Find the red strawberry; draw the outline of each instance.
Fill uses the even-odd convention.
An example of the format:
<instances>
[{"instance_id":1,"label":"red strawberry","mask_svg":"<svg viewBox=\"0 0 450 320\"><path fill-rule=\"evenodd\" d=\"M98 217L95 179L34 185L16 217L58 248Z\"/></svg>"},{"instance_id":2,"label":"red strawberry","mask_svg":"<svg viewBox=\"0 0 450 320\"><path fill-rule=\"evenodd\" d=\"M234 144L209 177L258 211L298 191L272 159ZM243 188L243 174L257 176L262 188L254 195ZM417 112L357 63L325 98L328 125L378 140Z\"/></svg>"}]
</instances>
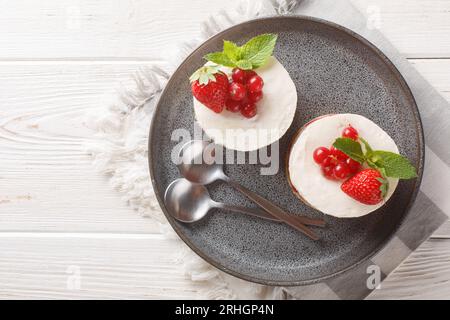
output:
<instances>
[{"instance_id":1,"label":"red strawberry","mask_svg":"<svg viewBox=\"0 0 450 320\"><path fill-rule=\"evenodd\" d=\"M215 112L220 113L224 109L225 103L228 98L229 92L228 88L229 84L228 78L224 73L220 71L218 66L204 66L199 69L190 77L192 93L197 100Z\"/></svg>"},{"instance_id":2,"label":"red strawberry","mask_svg":"<svg viewBox=\"0 0 450 320\"><path fill-rule=\"evenodd\" d=\"M382 201L387 191L388 183L386 179L382 177L381 173L375 169L366 169L361 171L346 181L341 185L341 190L354 199L362 203L369 205L373 205L377 204Z\"/></svg>"}]
</instances>

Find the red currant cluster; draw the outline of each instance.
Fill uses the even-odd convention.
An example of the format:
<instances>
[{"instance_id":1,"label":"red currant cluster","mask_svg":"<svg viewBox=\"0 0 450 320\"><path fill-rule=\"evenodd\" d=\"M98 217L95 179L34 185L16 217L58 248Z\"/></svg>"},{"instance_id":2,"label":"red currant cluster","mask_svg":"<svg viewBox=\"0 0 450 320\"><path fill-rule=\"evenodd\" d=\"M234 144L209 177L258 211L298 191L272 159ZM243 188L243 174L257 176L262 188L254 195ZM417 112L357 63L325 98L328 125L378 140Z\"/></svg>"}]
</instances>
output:
<instances>
[{"instance_id":1,"label":"red currant cluster","mask_svg":"<svg viewBox=\"0 0 450 320\"><path fill-rule=\"evenodd\" d=\"M336 180L345 179L352 175L356 174L360 169L360 163L354 160L349 157L344 153L333 146L332 145L329 149L325 147L319 147L314 151L313 156L314 161L321 166L322 172L326 178L332 180ZM351 139L356 140L358 139L358 131L350 125L344 129L342 133L342 137Z\"/></svg>"},{"instance_id":2,"label":"red currant cluster","mask_svg":"<svg viewBox=\"0 0 450 320\"><path fill-rule=\"evenodd\" d=\"M235 67L232 71L232 80L229 87L229 97L225 104L227 110L234 112L240 112L245 118L251 118L255 116L257 112L256 103L262 99L263 95L262 89L264 84L263 80L254 70L243 70Z\"/></svg>"}]
</instances>

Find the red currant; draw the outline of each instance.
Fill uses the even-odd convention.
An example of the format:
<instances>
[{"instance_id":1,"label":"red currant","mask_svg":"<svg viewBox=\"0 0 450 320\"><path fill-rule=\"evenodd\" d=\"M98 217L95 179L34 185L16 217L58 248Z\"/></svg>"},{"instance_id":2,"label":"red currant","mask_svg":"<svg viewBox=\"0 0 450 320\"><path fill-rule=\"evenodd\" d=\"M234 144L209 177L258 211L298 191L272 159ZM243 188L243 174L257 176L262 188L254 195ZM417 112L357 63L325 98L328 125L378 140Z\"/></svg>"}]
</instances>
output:
<instances>
[{"instance_id":1,"label":"red currant","mask_svg":"<svg viewBox=\"0 0 450 320\"><path fill-rule=\"evenodd\" d=\"M336 180L336 177L334 175L334 166L327 166L323 167L323 165L321 168L322 172L325 177L326 178L332 180Z\"/></svg>"},{"instance_id":2,"label":"red currant","mask_svg":"<svg viewBox=\"0 0 450 320\"><path fill-rule=\"evenodd\" d=\"M347 178L350 174L350 170L346 164L345 162L340 162L334 167L333 172L334 176L339 179L343 179Z\"/></svg>"},{"instance_id":3,"label":"red currant","mask_svg":"<svg viewBox=\"0 0 450 320\"><path fill-rule=\"evenodd\" d=\"M247 91L244 85L240 83L236 82L232 82L230 85L229 90L231 100L240 101L246 96L247 92Z\"/></svg>"},{"instance_id":4,"label":"red currant","mask_svg":"<svg viewBox=\"0 0 450 320\"><path fill-rule=\"evenodd\" d=\"M256 105L252 102L249 101L242 103L240 112L241 112L242 115L247 118L251 118L255 116L257 112L256 107Z\"/></svg>"},{"instance_id":5,"label":"red currant","mask_svg":"<svg viewBox=\"0 0 450 320\"><path fill-rule=\"evenodd\" d=\"M257 92L249 92L248 95L248 99L253 102L255 103L261 100L263 96L263 92L261 91Z\"/></svg>"},{"instance_id":6,"label":"red currant","mask_svg":"<svg viewBox=\"0 0 450 320\"><path fill-rule=\"evenodd\" d=\"M360 163L350 158L347 158L345 162L350 171L351 174L356 174L360 169Z\"/></svg>"},{"instance_id":7,"label":"red currant","mask_svg":"<svg viewBox=\"0 0 450 320\"><path fill-rule=\"evenodd\" d=\"M358 134L357 130L350 125L344 129L342 133L342 137L347 138L354 139L352 140L357 140L358 138Z\"/></svg>"},{"instance_id":8,"label":"red currant","mask_svg":"<svg viewBox=\"0 0 450 320\"><path fill-rule=\"evenodd\" d=\"M336 160L331 156L330 155L324 159L320 165L323 167L332 166L334 166L336 164Z\"/></svg>"},{"instance_id":9,"label":"red currant","mask_svg":"<svg viewBox=\"0 0 450 320\"><path fill-rule=\"evenodd\" d=\"M241 108L241 103L239 101L231 100L233 99L228 99L225 104L227 110L231 111L232 112L239 112Z\"/></svg>"},{"instance_id":10,"label":"red currant","mask_svg":"<svg viewBox=\"0 0 450 320\"><path fill-rule=\"evenodd\" d=\"M328 149L324 147L319 147L315 149L313 153L313 157L314 161L318 164L322 164L326 158L327 160L330 153Z\"/></svg>"},{"instance_id":11,"label":"red currant","mask_svg":"<svg viewBox=\"0 0 450 320\"><path fill-rule=\"evenodd\" d=\"M237 68L233 68L232 73L232 80L235 82L240 83L244 83L245 81L246 76L247 72L244 70Z\"/></svg>"},{"instance_id":12,"label":"red currant","mask_svg":"<svg viewBox=\"0 0 450 320\"><path fill-rule=\"evenodd\" d=\"M251 70L245 70L245 74L244 81L246 82L252 77L258 74L255 71Z\"/></svg>"},{"instance_id":13,"label":"red currant","mask_svg":"<svg viewBox=\"0 0 450 320\"><path fill-rule=\"evenodd\" d=\"M249 92L258 92L262 90L264 84L263 80L260 76L256 75L255 75L248 79L246 84Z\"/></svg>"},{"instance_id":14,"label":"red currant","mask_svg":"<svg viewBox=\"0 0 450 320\"><path fill-rule=\"evenodd\" d=\"M341 151L337 149L333 146L330 147L330 152L336 159L344 161L349 157L346 154Z\"/></svg>"}]
</instances>

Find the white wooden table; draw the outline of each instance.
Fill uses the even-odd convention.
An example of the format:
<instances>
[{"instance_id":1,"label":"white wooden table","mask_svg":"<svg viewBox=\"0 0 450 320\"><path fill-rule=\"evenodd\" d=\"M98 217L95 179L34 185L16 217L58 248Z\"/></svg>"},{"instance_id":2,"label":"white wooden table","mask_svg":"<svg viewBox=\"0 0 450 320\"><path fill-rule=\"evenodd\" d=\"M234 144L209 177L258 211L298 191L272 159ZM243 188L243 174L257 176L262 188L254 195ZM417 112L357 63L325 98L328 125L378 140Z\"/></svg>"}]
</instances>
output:
<instances>
[{"instance_id":1,"label":"white wooden table","mask_svg":"<svg viewBox=\"0 0 450 320\"><path fill-rule=\"evenodd\" d=\"M113 94L120 81L125 81L138 67L156 59L166 50L198 31L198 23L226 3L221 0L190 0L187 6L185 0L160 1L156 0L52 0L45 1L23 0L0 0L0 99L0 298L202 298L197 293L200 285L187 280L168 252L173 250L175 242L162 238L150 220L142 218L124 203L117 192L109 188L106 178L93 169L82 145L93 136L83 123L84 113L100 106L105 93ZM450 101L450 0L381 0L373 1L353 0L365 14L380 10L380 27L411 63ZM446 224L387 279L373 297L378 298L450 298L450 224Z\"/></svg>"}]
</instances>

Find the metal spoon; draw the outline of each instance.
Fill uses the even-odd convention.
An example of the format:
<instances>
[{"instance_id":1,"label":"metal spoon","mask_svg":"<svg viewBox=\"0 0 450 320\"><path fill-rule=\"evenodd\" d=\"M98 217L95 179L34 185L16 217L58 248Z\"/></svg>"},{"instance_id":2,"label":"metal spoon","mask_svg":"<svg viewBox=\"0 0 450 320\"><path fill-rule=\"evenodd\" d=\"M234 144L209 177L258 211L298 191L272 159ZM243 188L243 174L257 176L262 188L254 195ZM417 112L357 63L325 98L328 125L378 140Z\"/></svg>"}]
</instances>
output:
<instances>
[{"instance_id":1,"label":"metal spoon","mask_svg":"<svg viewBox=\"0 0 450 320\"><path fill-rule=\"evenodd\" d=\"M287 213L282 209L236 182L229 178L223 171L223 166L215 161L215 145L209 142L200 140L191 140L183 146L180 153L181 159L178 169L183 176L191 182L204 185L209 184L217 180L221 180L226 182L253 201L273 216L277 218L313 239L318 241L318 236L293 216Z\"/></svg>"},{"instance_id":2,"label":"metal spoon","mask_svg":"<svg viewBox=\"0 0 450 320\"><path fill-rule=\"evenodd\" d=\"M259 208L249 208L230 205L218 202L212 200L206 187L199 184L194 184L183 178L181 178L174 181L167 187L164 198L165 204L169 212L174 218L183 222L190 223L198 221L205 217L212 208L219 208L251 215L275 221L280 221Z\"/></svg>"},{"instance_id":3,"label":"metal spoon","mask_svg":"<svg viewBox=\"0 0 450 320\"><path fill-rule=\"evenodd\" d=\"M187 223L192 223L203 219L211 209L216 208L242 213L261 218L278 222L282 222L260 208L253 208L237 206L222 203L212 200L208 191L207 188L202 185L193 183L183 178L174 180L167 188L164 197L165 205L171 215L178 220ZM324 226L320 223L324 220L311 219L306 217L299 217L303 223L316 226Z\"/></svg>"}]
</instances>

